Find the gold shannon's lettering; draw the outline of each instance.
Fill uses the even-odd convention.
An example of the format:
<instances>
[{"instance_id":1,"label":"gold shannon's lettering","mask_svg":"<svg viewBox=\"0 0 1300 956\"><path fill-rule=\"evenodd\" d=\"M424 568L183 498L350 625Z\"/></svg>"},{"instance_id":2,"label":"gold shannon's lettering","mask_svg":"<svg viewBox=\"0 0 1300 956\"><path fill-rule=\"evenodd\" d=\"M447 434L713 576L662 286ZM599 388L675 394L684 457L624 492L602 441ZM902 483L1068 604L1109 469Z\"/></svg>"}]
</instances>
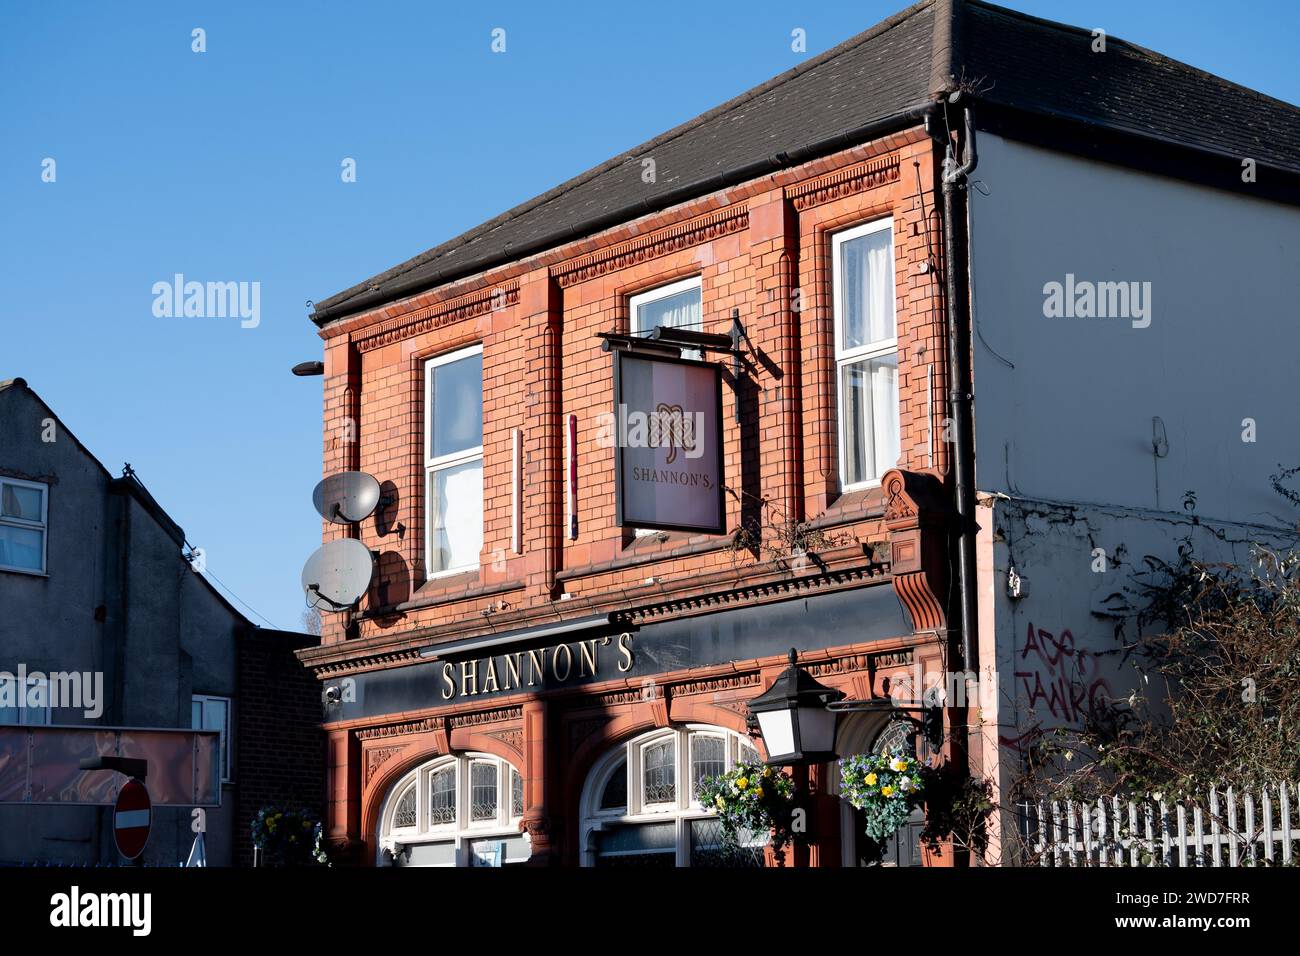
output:
<instances>
[{"instance_id":1,"label":"gold shannon's lettering","mask_svg":"<svg viewBox=\"0 0 1300 956\"><path fill-rule=\"evenodd\" d=\"M579 647L579 676L595 675L597 671L596 659L597 655L596 644L596 638L580 642Z\"/></svg>"},{"instance_id":2,"label":"gold shannon's lettering","mask_svg":"<svg viewBox=\"0 0 1300 956\"><path fill-rule=\"evenodd\" d=\"M520 671L522 654L518 652L504 655L505 668L506 672L505 677L504 689L508 689L521 686L520 679Z\"/></svg>"},{"instance_id":3,"label":"gold shannon's lettering","mask_svg":"<svg viewBox=\"0 0 1300 956\"><path fill-rule=\"evenodd\" d=\"M599 637L456 662L446 661L441 664L439 696L444 700L561 684L574 679L600 678L603 648L609 648L604 654L613 656L613 663L618 673L625 674L633 668L632 633L624 632L615 636ZM611 663L607 656L603 663L607 669Z\"/></svg>"},{"instance_id":4,"label":"gold shannon's lettering","mask_svg":"<svg viewBox=\"0 0 1300 956\"><path fill-rule=\"evenodd\" d=\"M552 669L553 675L557 681L562 682L568 679L572 669L572 653L567 644L560 644L555 647L552 654ZM562 674L560 669L561 651L563 652L564 662Z\"/></svg>"},{"instance_id":5,"label":"gold shannon's lettering","mask_svg":"<svg viewBox=\"0 0 1300 956\"><path fill-rule=\"evenodd\" d=\"M544 680L545 674L545 649L537 649L528 651L530 668L528 685L533 686L538 675Z\"/></svg>"}]
</instances>

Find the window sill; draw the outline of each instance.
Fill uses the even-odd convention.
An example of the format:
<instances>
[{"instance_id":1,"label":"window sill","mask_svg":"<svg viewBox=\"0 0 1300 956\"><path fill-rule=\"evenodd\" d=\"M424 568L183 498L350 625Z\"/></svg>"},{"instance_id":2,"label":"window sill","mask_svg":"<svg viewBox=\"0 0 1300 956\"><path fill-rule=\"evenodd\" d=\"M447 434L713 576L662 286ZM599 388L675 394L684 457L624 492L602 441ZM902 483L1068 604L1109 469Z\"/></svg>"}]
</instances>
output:
<instances>
[{"instance_id":1,"label":"window sill","mask_svg":"<svg viewBox=\"0 0 1300 956\"><path fill-rule=\"evenodd\" d=\"M636 538L624 546L622 556L609 561L597 562L565 569L557 574L557 581L573 580L678 558L725 550L730 547L733 539L731 535L692 535L680 532L663 532L667 537L661 541L659 535Z\"/></svg>"},{"instance_id":2,"label":"window sill","mask_svg":"<svg viewBox=\"0 0 1300 956\"><path fill-rule=\"evenodd\" d=\"M450 603L462 600L499 594L522 589L525 585L523 581L514 580L490 584L482 584L479 568L474 570L430 579L416 591L410 600L398 604L368 610L359 616L363 620Z\"/></svg>"},{"instance_id":3,"label":"window sill","mask_svg":"<svg viewBox=\"0 0 1300 956\"><path fill-rule=\"evenodd\" d=\"M884 493L879 482L846 490L832 503L819 514L807 521L807 526L814 530L846 524L865 519L880 517L884 512Z\"/></svg>"},{"instance_id":4,"label":"window sill","mask_svg":"<svg viewBox=\"0 0 1300 956\"><path fill-rule=\"evenodd\" d=\"M0 573L17 574L35 578L49 578L48 572L14 567L0 566Z\"/></svg>"}]
</instances>

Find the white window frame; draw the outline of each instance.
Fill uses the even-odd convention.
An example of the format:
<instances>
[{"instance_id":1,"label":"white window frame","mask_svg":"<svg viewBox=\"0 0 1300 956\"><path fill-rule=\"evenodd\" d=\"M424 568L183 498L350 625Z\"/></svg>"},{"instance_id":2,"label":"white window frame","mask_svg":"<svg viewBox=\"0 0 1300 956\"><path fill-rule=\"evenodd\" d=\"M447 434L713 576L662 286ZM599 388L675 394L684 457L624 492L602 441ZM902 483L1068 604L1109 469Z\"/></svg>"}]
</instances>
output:
<instances>
[{"instance_id":1,"label":"white window frame","mask_svg":"<svg viewBox=\"0 0 1300 956\"><path fill-rule=\"evenodd\" d=\"M694 798L690 746L693 735L722 737L728 742L724 751L724 772L733 769L742 756L741 747L748 747L761 754L753 740L725 728L700 724L690 724L681 727L648 732L612 748L595 763L588 775L581 800L581 865L585 867L596 865L595 835L603 829L626 825L674 822L676 835L675 862L678 867L690 866L690 822L716 817L716 813L704 807ZM670 738L675 739L675 801L671 803L648 804L644 802L644 781L642 755L646 748ZM614 773L619 772L620 762L627 777L627 806L601 809L600 802L606 786Z\"/></svg>"},{"instance_id":2,"label":"white window frame","mask_svg":"<svg viewBox=\"0 0 1300 956\"><path fill-rule=\"evenodd\" d=\"M192 697L192 704L199 703L205 710L207 702L223 702L225 706L225 726L219 730L219 751L222 764L221 783L230 783L233 778L232 755L230 742L231 736L231 725L233 721L233 703L232 698L218 695L200 694L194 693ZM200 727L191 729L207 729L202 726L204 722L201 714Z\"/></svg>"},{"instance_id":3,"label":"white window frame","mask_svg":"<svg viewBox=\"0 0 1300 956\"><path fill-rule=\"evenodd\" d=\"M392 852L395 845L448 844L454 845L454 866L469 866L473 843L485 838L518 836L522 814L513 813L511 790L513 777L520 772L507 760L482 752L467 752L436 757L410 771L390 787L380 813L376 860L381 863L384 850ZM472 821L472 766L475 762L493 764L497 777L497 814L493 820ZM433 774L448 768L453 769L455 782L455 817L452 823L433 825L430 820L432 802L430 788ZM414 827L394 828L393 822L400 799L412 784L416 785L417 822Z\"/></svg>"},{"instance_id":4,"label":"white window frame","mask_svg":"<svg viewBox=\"0 0 1300 956\"><path fill-rule=\"evenodd\" d=\"M841 348L844 318L841 292L842 280L841 246L846 242L873 233L887 230L890 234L891 266L895 266L896 251L892 217L885 217L835 233L832 237L832 280L831 295L833 306L833 348L835 359L834 375L837 400L837 441L841 488L844 492L880 486L883 475L877 464L872 463L880 473L858 482L848 483L844 481L846 432L845 397L843 392L842 373L846 365L894 355L897 362L898 343L897 334L897 288L895 282L894 295L890 297L890 306L894 311L894 336L847 350ZM893 411L898 416L898 408Z\"/></svg>"},{"instance_id":5,"label":"white window frame","mask_svg":"<svg viewBox=\"0 0 1300 956\"><path fill-rule=\"evenodd\" d=\"M416 798L416 822L409 826L398 827L395 822L390 824L389 834L394 837L413 836L419 832L420 824L419 812L420 806L418 788L421 784L420 778L406 780L406 785L395 792L392 801L392 809L390 821L395 820L397 809L408 792L414 791Z\"/></svg>"},{"instance_id":6,"label":"white window frame","mask_svg":"<svg viewBox=\"0 0 1300 956\"><path fill-rule=\"evenodd\" d=\"M52 722L53 703L51 699L51 688L48 678L28 675L26 679L27 686L23 690L23 697L24 705L17 708L17 720L15 724L6 724L0 720L0 725L15 726L49 726ZM43 710L44 718L43 722L36 722L30 719L29 715L34 712L39 712L42 708L33 708L25 704L31 693L31 688L41 686L45 688L45 704ZM6 683L11 682L16 685L18 681L18 674L11 673L0 679Z\"/></svg>"},{"instance_id":7,"label":"white window frame","mask_svg":"<svg viewBox=\"0 0 1300 956\"><path fill-rule=\"evenodd\" d=\"M432 541L434 531L432 502L428 499L432 473L479 461L482 468L483 444L437 457L432 456L432 429L436 412L433 397L433 369L482 353L482 343L427 359L424 365L424 471L425 523L424 544L425 548L426 580L477 570L481 566L478 556L471 562L451 567L435 569L432 562L433 552ZM481 511L485 509L485 500L481 505Z\"/></svg>"},{"instance_id":8,"label":"white window frame","mask_svg":"<svg viewBox=\"0 0 1300 956\"><path fill-rule=\"evenodd\" d=\"M39 531L41 535L41 566L39 570L0 563L0 571L43 576L47 575L48 563L48 523L49 489L48 484L0 475L0 486L7 484L36 490L41 493L41 520L36 522L0 514L0 525L31 531Z\"/></svg>"},{"instance_id":9,"label":"white window frame","mask_svg":"<svg viewBox=\"0 0 1300 956\"><path fill-rule=\"evenodd\" d=\"M640 306L693 289L701 292L701 321L703 321L702 276L696 275L632 295L628 298L629 308L629 321L633 335L647 335L653 330L644 327L640 320ZM687 353L698 358L699 352L692 350L686 350L682 357L688 357Z\"/></svg>"}]
</instances>

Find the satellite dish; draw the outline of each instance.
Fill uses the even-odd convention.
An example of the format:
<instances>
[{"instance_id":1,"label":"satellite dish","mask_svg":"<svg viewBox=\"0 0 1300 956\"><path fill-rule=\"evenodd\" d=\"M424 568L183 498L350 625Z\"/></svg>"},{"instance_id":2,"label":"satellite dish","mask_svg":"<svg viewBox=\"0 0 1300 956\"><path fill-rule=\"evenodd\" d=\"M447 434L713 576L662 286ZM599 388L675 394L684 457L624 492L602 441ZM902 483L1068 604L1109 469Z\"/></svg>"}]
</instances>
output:
<instances>
[{"instance_id":1,"label":"satellite dish","mask_svg":"<svg viewBox=\"0 0 1300 956\"><path fill-rule=\"evenodd\" d=\"M307 561L302 572L301 583L309 605L323 611L341 612L354 606L369 587L374 569L374 561L370 550L358 540L349 538L328 542L316 551Z\"/></svg>"},{"instance_id":2,"label":"satellite dish","mask_svg":"<svg viewBox=\"0 0 1300 956\"><path fill-rule=\"evenodd\" d=\"M373 513L381 498L379 481L368 473L347 471L328 476L317 485L313 492L313 503L320 516L333 523L346 524L363 520Z\"/></svg>"}]
</instances>

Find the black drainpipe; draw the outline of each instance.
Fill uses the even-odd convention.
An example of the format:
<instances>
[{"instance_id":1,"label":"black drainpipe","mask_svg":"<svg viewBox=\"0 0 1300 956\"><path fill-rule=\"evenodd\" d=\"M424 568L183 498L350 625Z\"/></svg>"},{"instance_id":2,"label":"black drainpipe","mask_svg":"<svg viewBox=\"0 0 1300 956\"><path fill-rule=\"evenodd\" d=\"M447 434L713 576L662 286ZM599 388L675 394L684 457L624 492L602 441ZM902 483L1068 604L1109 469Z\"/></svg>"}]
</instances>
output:
<instances>
[{"instance_id":1,"label":"black drainpipe","mask_svg":"<svg viewBox=\"0 0 1300 956\"><path fill-rule=\"evenodd\" d=\"M952 422L952 458L954 467L956 509L958 517L957 570L962 670L972 670L978 666L976 569L975 564L975 511L970 330L969 275L967 220L967 179L978 163L971 109L964 108L963 162L959 165L950 138L945 136L946 149L942 169L943 226L944 230L949 380L949 412ZM948 97L947 104L957 105L963 94L959 90Z\"/></svg>"}]
</instances>

